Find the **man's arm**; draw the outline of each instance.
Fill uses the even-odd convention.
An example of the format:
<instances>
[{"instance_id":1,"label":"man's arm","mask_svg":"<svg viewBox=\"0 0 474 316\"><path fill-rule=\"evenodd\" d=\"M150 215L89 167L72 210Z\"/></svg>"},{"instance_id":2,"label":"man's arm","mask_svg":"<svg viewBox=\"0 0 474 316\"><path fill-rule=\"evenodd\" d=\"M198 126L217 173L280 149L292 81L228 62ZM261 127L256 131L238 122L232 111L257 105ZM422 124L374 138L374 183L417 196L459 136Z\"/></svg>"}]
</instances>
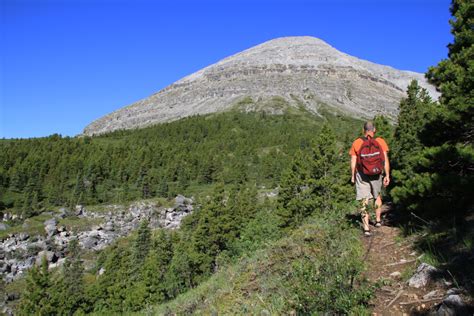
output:
<instances>
[{"instance_id":1,"label":"man's arm","mask_svg":"<svg viewBox=\"0 0 474 316\"><path fill-rule=\"evenodd\" d=\"M355 183L355 174L356 170L357 156L353 155L351 157L351 182L354 183Z\"/></svg>"},{"instance_id":2,"label":"man's arm","mask_svg":"<svg viewBox=\"0 0 474 316\"><path fill-rule=\"evenodd\" d=\"M389 159L387 151L384 151L385 164L384 165L385 172L385 176L383 180L383 184L385 187L389 185L390 181L390 166Z\"/></svg>"}]
</instances>

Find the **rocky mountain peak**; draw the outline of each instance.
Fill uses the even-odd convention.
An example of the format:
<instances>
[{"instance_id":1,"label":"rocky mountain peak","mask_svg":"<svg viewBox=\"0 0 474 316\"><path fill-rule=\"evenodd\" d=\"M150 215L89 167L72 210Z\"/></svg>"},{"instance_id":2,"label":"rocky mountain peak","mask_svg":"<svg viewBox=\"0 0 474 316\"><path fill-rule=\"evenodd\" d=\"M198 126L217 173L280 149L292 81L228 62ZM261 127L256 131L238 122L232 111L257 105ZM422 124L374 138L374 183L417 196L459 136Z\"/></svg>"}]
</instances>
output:
<instances>
[{"instance_id":1,"label":"rocky mountain peak","mask_svg":"<svg viewBox=\"0 0 474 316\"><path fill-rule=\"evenodd\" d=\"M243 99L252 101L247 103L245 110L259 109L261 104L270 104L273 97L283 98L291 106L302 106L315 114L322 105L352 116L365 118L380 114L396 117L399 101L404 97L406 88L412 79L418 80L421 86L427 88L433 98L437 98L438 94L433 86L427 83L423 75L415 72L403 71L356 58L339 51L320 39L308 36L296 36L277 38L263 43L226 58L197 72L183 78L151 96L126 107L120 109L93 122L85 128L84 135L100 134L120 129L139 128L162 122L176 120L183 117L199 114L205 114L227 110Z\"/></svg>"}]
</instances>

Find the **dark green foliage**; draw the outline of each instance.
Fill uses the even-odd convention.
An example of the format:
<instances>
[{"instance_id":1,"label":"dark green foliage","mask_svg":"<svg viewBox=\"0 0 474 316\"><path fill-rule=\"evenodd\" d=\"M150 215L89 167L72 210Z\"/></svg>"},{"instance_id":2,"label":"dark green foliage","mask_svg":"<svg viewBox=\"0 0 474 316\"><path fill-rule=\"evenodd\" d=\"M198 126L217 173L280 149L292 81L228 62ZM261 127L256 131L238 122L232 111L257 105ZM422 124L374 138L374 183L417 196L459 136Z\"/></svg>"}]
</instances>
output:
<instances>
[{"instance_id":1,"label":"dark green foliage","mask_svg":"<svg viewBox=\"0 0 474 316\"><path fill-rule=\"evenodd\" d=\"M149 227L149 224L148 220L142 220L139 227L137 232L137 236L134 243L133 254L134 261L133 264L138 267L142 265L149 252L151 244L151 231Z\"/></svg>"},{"instance_id":2,"label":"dark green foliage","mask_svg":"<svg viewBox=\"0 0 474 316\"><path fill-rule=\"evenodd\" d=\"M315 201L315 207L324 214L334 210L340 202L345 202L352 199L352 190L348 183L347 166L348 162L347 153L347 146L350 144L341 144L337 142L335 133L329 125L324 125L320 133L313 143L311 161L312 173L311 173L313 193Z\"/></svg>"},{"instance_id":3,"label":"dark green foliage","mask_svg":"<svg viewBox=\"0 0 474 316\"><path fill-rule=\"evenodd\" d=\"M395 187L391 191L391 195L400 206L411 207L413 202L405 198L408 183L412 180L415 175L415 169L420 161L420 155L425 147L420 140L420 134L426 121L427 115L435 106L426 90L420 87L416 81L412 81L407 90L407 97L401 101L400 106L397 125L394 134L394 140L391 151L392 176Z\"/></svg>"},{"instance_id":4,"label":"dark green foliage","mask_svg":"<svg viewBox=\"0 0 474 316\"><path fill-rule=\"evenodd\" d=\"M162 302L169 298L166 281L169 265L173 256L173 248L171 236L163 230L160 230L156 239L153 240L153 244L142 268L141 283L145 293L144 300L146 303L157 302Z\"/></svg>"},{"instance_id":5,"label":"dark green foliage","mask_svg":"<svg viewBox=\"0 0 474 316\"><path fill-rule=\"evenodd\" d=\"M84 284L84 269L80 253L80 248L77 239L73 239L68 246L68 252L62 273L52 289L52 298L58 314L65 315L72 314L72 311L76 311L86 307Z\"/></svg>"},{"instance_id":6,"label":"dark green foliage","mask_svg":"<svg viewBox=\"0 0 474 316\"><path fill-rule=\"evenodd\" d=\"M146 220L142 222L133 238L119 241L103 252L97 262L97 270L106 271L87 287L85 301L89 302L89 307L79 307L86 311L94 310L110 313L141 310L149 304L164 302L197 285L206 279L218 269L217 258L224 252L231 253L232 245L236 243L242 231L247 227L247 223L255 217L257 201L255 188L251 186L241 185L226 190L222 184L217 186L211 196L206 199L200 209L188 216L183 222L182 228L175 233L159 229L154 237Z\"/></svg>"},{"instance_id":7,"label":"dark green foliage","mask_svg":"<svg viewBox=\"0 0 474 316\"><path fill-rule=\"evenodd\" d=\"M427 74L428 79L442 92L440 103L435 106L429 106L416 131L410 131L410 126L398 128L404 134L398 146L399 152L396 162L400 167L399 179L404 181L393 192L396 201L414 211L421 212L430 217L462 217L469 209L473 202L472 188L474 187L474 149L473 145L474 129L474 69L473 65L474 55L474 31L472 27L474 20L474 5L472 1L454 0L451 7L453 18L451 22L454 41L449 47L449 58L440 62L438 66L430 68ZM409 94L408 103L418 102L425 105L429 103L423 95ZM408 110L400 113L403 122L409 123L410 116L417 117L421 114L418 110L407 113ZM418 153L414 159L405 159L403 153L410 146L414 146Z\"/></svg>"},{"instance_id":8,"label":"dark green foliage","mask_svg":"<svg viewBox=\"0 0 474 316\"><path fill-rule=\"evenodd\" d=\"M309 186L310 179L310 155L302 151L298 151L292 161L290 168L284 171L281 178L278 199L278 206L277 213L280 219L280 227L293 227L302 222L304 218L308 216L313 210L311 200L311 190Z\"/></svg>"},{"instance_id":9,"label":"dark green foliage","mask_svg":"<svg viewBox=\"0 0 474 316\"><path fill-rule=\"evenodd\" d=\"M12 208L28 217L50 206L73 206L78 203L93 204L108 202L120 202L157 196L171 197L178 193L185 194L189 188L221 181L227 184L237 184L250 181L259 185L272 186L278 182L282 170L287 167L289 159L301 145L308 144L321 123L321 119L304 113L305 119L299 114L291 114L264 116L253 113L230 112L211 116L186 118L179 121L133 131L121 131L97 137L70 138L53 135L49 137L20 140L0 140L0 200L2 209ZM352 129L354 121L346 121L337 126L341 135ZM339 122L328 114L328 120Z\"/></svg>"},{"instance_id":10,"label":"dark green foliage","mask_svg":"<svg viewBox=\"0 0 474 316\"><path fill-rule=\"evenodd\" d=\"M376 133L376 137L381 137L386 140L387 143L390 147L394 142L393 138L394 136L394 127L385 116L382 115L378 115L374 117L373 121L376 127L377 132Z\"/></svg>"},{"instance_id":11,"label":"dark green foliage","mask_svg":"<svg viewBox=\"0 0 474 316\"><path fill-rule=\"evenodd\" d=\"M294 153L299 151L301 168L293 168L295 179L304 179L309 186L308 210L299 214L296 223L290 212L288 226L297 225L315 210L329 214L339 202L346 189L344 172L347 155L328 126L337 128L338 135L349 135L355 123L341 118L342 122L328 116L329 123L323 129L318 128L319 121L297 115L267 116L238 113L226 113L210 117L196 117L137 131L118 132L100 137L76 139L53 136L43 139L0 142L6 150L0 153L0 165L9 175L2 174L0 191L7 193L4 205L12 207L12 197L24 197L26 192L31 192L31 210L42 210L48 205L67 205L136 199L185 193L191 186L212 185L215 190L208 196L198 196L198 209L184 219L180 230L173 232L159 230L155 236L144 220L132 238L118 240L114 245L101 252L93 275L88 274L84 278L80 256L72 248L64 269L55 282L56 291L51 292L53 310L62 314L67 308L72 312L101 312L114 314L141 310L149 305L164 302L200 284L229 262L253 251L284 235L279 226L283 217L276 214L274 203L267 200L262 203L257 198L257 188L271 187L280 181L281 170L285 169ZM42 165L40 173L27 173L31 163ZM294 190L287 190L288 201L301 199ZM37 181L29 179L37 174ZM298 208L289 208L298 213ZM62 293L68 293L67 299Z\"/></svg>"},{"instance_id":12,"label":"dark green foliage","mask_svg":"<svg viewBox=\"0 0 474 316\"><path fill-rule=\"evenodd\" d=\"M27 278L27 288L21 299L19 310L19 315L23 315L27 316L32 315L48 315L53 313L54 309L51 298L52 298L51 292L52 284L51 276L48 270L48 264L46 257L42 257L41 267L35 266L29 270Z\"/></svg>"},{"instance_id":13,"label":"dark green foliage","mask_svg":"<svg viewBox=\"0 0 474 316\"><path fill-rule=\"evenodd\" d=\"M339 315L358 314L371 298L372 292L360 276L363 270L362 256L354 245L357 241L348 226L334 219L324 224L316 232L306 237L305 242L318 245L317 260L308 255L297 258L292 262L292 267L285 285L291 294L289 302L289 310L296 310L298 314L334 314Z\"/></svg>"},{"instance_id":14,"label":"dark green foliage","mask_svg":"<svg viewBox=\"0 0 474 316\"><path fill-rule=\"evenodd\" d=\"M348 185L347 187L347 157L344 150L340 149L336 141L336 137L329 124L325 124L314 141L310 149L305 151L299 151L295 156L289 168L283 173L280 185L280 190L278 198L278 208L277 213L280 218L280 226L292 228L300 224L306 218L316 211L323 214L332 210L339 202L348 200L352 194Z\"/></svg>"},{"instance_id":15,"label":"dark green foliage","mask_svg":"<svg viewBox=\"0 0 474 316\"><path fill-rule=\"evenodd\" d=\"M442 61L436 66L429 69L427 76L430 81L435 84L441 93L440 104L431 114L424 133L424 143L435 146L445 142L451 143L455 142L472 144L474 137L474 69L473 65L474 55L474 32L473 28L474 20L474 4L468 0L453 0L451 7L452 18L450 22L452 27L451 31L454 36L454 42L448 45L449 51L449 58Z\"/></svg>"},{"instance_id":16,"label":"dark green foliage","mask_svg":"<svg viewBox=\"0 0 474 316\"><path fill-rule=\"evenodd\" d=\"M88 299L92 304L92 309L98 311L108 310L113 313L117 313L126 310L125 300L132 287L133 289L132 277L135 270L132 264L132 256L129 248L124 245L120 245L116 244L103 255L104 259L99 260L99 263L102 263L101 268L105 269L105 273L99 277L95 283L88 289Z\"/></svg>"},{"instance_id":17,"label":"dark green foliage","mask_svg":"<svg viewBox=\"0 0 474 316\"><path fill-rule=\"evenodd\" d=\"M280 219L274 210L275 206L267 198L260 207L260 210L256 213L254 218L250 220L248 224L244 226L240 232L240 237L233 242L231 246L231 252L238 255L251 253L263 247L270 242L282 237L283 234L279 227Z\"/></svg>"},{"instance_id":18,"label":"dark green foliage","mask_svg":"<svg viewBox=\"0 0 474 316\"><path fill-rule=\"evenodd\" d=\"M394 168L404 173L410 172L407 170L412 168L414 162L413 157L419 153L424 147L420 140L420 132L426 122L426 115L435 107L426 89L420 87L417 81L413 80L409 85L407 91L407 97L402 100L399 107L399 112L397 125L394 134L395 141L392 147L392 155Z\"/></svg>"}]
</instances>

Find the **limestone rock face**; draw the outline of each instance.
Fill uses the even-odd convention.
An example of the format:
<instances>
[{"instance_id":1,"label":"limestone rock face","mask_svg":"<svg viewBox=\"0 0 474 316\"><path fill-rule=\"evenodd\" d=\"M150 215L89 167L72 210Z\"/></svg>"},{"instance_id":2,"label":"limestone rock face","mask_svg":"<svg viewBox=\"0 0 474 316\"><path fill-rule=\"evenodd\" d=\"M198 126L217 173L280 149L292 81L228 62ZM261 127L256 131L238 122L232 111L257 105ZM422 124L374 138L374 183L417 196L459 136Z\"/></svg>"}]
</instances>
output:
<instances>
[{"instance_id":1,"label":"limestone rock face","mask_svg":"<svg viewBox=\"0 0 474 316\"><path fill-rule=\"evenodd\" d=\"M121 129L139 128L198 114L205 114L228 110L240 101L245 100L248 107L242 110L255 110L256 105L263 104L275 97L282 97L291 106L302 106L314 113L318 113L318 109L322 104L355 117L370 118L377 114L384 114L392 118L396 116L400 99L405 96L407 85L414 79L418 80L421 86L427 88L434 100L439 96L434 87L427 83L423 74L395 69L356 58L339 51L317 38L303 36L278 38L264 43L224 59L176 82L149 97L111 113L93 122L85 128L83 134L88 135L99 134Z\"/></svg>"}]
</instances>

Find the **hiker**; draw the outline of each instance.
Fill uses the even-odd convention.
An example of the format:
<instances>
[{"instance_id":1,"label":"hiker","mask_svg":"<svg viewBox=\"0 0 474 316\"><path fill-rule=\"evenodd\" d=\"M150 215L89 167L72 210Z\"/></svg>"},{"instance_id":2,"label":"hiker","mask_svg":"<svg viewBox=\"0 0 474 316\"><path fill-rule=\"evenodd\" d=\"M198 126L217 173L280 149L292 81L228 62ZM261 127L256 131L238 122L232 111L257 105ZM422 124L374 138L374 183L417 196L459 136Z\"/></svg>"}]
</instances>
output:
<instances>
[{"instance_id":1,"label":"hiker","mask_svg":"<svg viewBox=\"0 0 474 316\"><path fill-rule=\"evenodd\" d=\"M364 124L364 136L355 140L349 152L351 159L351 182L356 184L356 200L361 201L361 215L364 233L365 236L370 236L369 221L370 216L367 209L371 200L375 199L375 210L376 218L375 227L381 227L381 212L382 202L381 193L382 183L386 188L390 182L390 167L388 155L389 147L382 137L375 138L376 129L374 123L369 121Z\"/></svg>"}]
</instances>

